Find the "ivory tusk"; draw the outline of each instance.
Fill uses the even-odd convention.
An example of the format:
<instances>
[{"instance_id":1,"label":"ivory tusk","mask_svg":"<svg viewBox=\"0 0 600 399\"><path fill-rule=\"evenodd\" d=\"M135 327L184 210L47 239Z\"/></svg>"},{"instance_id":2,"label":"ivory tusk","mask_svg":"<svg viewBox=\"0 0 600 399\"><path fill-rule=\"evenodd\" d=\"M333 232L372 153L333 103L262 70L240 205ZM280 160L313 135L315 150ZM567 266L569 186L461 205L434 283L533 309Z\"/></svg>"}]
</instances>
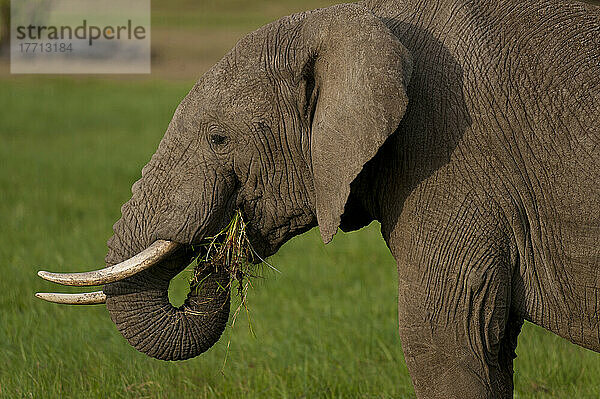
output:
<instances>
[{"instance_id":1,"label":"ivory tusk","mask_svg":"<svg viewBox=\"0 0 600 399\"><path fill-rule=\"evenodd\" d=\"M90 286L107 284L127 278L151 267L162 260L181 246L173 241L158 240L138 254L118 264L98 270L88 272L76 273L53 273L45 271L39 271L38 276L44 279L55 283L72 286Z\"/></svg>"},{"instance_id":2,"label":"ivory tusk","mask_svg":"<svg viewBox=\"0 0 600 399\"><path fill-rule=\"evenodd\" d=\"M62 304L84 305L103 304L106 302L106 295L101 291L97 291L95 292L74 294L58 293L36 293L35 296L40 299L50 302Z\"/></svg>"}]
</instances>

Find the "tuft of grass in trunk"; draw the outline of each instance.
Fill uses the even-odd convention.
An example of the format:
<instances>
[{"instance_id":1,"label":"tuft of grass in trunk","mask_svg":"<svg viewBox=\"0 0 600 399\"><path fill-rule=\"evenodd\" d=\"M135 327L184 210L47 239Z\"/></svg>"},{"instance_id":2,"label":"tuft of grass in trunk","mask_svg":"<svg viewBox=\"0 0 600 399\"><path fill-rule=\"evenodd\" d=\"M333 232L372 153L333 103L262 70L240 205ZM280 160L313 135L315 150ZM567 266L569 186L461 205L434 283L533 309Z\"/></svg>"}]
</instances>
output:
<instances>
[{"instance_id":1,"label":"tuft of grass in trunk","mask_svg":"<svg viewBox=\"0 0 600 399\"><path fill-rule=\"evenodd\" d=\"M207 238L201 246L206 251L201 251L201 255L196 259L197 263L192 274L190 285L191 289L198 289L204 280L210 276L203 272L209 267L219 273L226 272L229 276L228 287L220 287L224 290L231 290L233 282L237 282L237 293L240 299L240 304L233 313L231 327L234 327L238 315L242 308L246 311L248 322L248 327L252 336L256 337L252 324L250 313L247 301L247 293L252 284L251 278L259 277L252 272L257 269L253 262L255 256L266 264L253 249L246 235L246 227L240 210L236 210L230 223L220 232L214 236ZM230 344L229 340L221 370L221 374L225 374L225 366L227 361ZM277 270L273 266L269 265L272 269Z\"/></svg>"},{"instance_id":2,"label":"tuft of grass in trunk","mask_svg":"<svg viewBox=\"0 0 600 399\"><path fill-rule=\"evenodd\" d=\"M206 238L202 246L206 250L197 259L197 264L191 277L190 286L197 289L202 283L201 271L208 267L212 267L220 272L225 271L230 277L229 286L222 289L231 289L233 283L237 282L237 293L240 299L240 304L236 309L232 317L232 328L242 307L247 312L250 331L254 335L251 323L249 310L247 302L247 293L252 284L251 278L259 277L252 272L257 268L252 262L258 256L253 249L246 235L246 227L240 210L236 210L230 223L220 232L212 237Z\"/></svg>"}]
</instances>

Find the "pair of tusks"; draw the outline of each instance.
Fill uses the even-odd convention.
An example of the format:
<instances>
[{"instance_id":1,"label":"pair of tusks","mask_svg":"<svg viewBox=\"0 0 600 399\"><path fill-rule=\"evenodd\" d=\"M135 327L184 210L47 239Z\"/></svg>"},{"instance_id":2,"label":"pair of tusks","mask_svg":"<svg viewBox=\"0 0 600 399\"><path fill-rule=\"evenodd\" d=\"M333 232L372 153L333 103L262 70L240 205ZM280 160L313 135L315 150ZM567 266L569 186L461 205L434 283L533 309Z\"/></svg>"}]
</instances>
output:
<instances>
[{"instance_id":1,"label":"pair of tusks","mask_svg":"<svg viewBox=\"0 0 600 399\"><path fill-rule=\"evenodd\" d=\"M37 275L46 280L63 285L76 286L92 286L108 284L130 277L153 266L174 252L181 245L171 241L157 240L147 248L138 254L118 264L94 271L78 273L53 273L45 271L39 271ZM75 294L57 293L36 293L36 297L51 302L65 304L102 304L106 302L106 295L101 291Z\"/></svg>"}]
</instances>

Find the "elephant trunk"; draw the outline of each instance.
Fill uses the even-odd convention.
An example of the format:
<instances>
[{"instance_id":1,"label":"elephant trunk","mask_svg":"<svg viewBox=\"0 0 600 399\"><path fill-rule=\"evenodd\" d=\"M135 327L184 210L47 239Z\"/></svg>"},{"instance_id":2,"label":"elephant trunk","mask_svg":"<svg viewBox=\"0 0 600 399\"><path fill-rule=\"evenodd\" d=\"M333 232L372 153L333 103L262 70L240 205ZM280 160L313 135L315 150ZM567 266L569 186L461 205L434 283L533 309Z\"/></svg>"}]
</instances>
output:
<instances>
[{"instance_id":1,"label":"elephant trunk","mask_svg":"<svg viewBox=\"0 0 600 399\"><path fill-rule=\"evenodd\" d=\"M189 247L183 247L167 259L149 269L121 281L105 285L103 290L106 295L106 305L113 321L124 337L138 350L152 357L162 360L184 360L197 356L210 348L220 337L225 328L229 315L230 293L229 274L221 268L216 268L208 264L196 272L195 281L183 305L177 308L169 302L168 289L171 279L176 275L193 259L194 253Z\"/></svg>"}]
</instances>

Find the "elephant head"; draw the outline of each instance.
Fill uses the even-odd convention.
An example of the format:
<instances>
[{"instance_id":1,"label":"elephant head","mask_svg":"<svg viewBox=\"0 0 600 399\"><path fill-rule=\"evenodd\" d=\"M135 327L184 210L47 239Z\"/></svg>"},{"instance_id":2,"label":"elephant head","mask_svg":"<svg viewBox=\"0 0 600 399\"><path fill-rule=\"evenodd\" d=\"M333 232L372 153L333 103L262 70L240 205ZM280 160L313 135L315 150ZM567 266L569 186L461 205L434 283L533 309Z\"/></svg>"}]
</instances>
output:
<instances>
[{"instance_id":1,"label":"elephant head","mask_svg":"<svg viewBox=\"0 0 600 399\"><path fill-rule=\"evenodd\" d=\"M263 258L275 253L284 242L318 224L324 243L329 242L337 231L351 195L351 184L388 137L395 132L408 104L406 89L411 73L411 61L407 50L381 21L360 5L340 5L283 18L248 35L198 81L178 107L158 148L132 189L133 196L122 208L122 216L114 226L114 236L108 241L107 268L96 272L60 275L41 272L43 277L53 281L74 285L105 284L102 292L93 297L77 296L80 302L102 302L105 294L107 308L120 331L136 349L162 360L178 360L194 357L210 348L220 337L228 319L229 292L220 288L227 285L228 275L209 270L202 290L191 292L183 306L177 309L169 303L167 291L170 280L191 262L196 253L192 246L219 232L227 224L236 209L240 209L247 224L248 237L255 251Z\"/></svg>"}]
</instances>

